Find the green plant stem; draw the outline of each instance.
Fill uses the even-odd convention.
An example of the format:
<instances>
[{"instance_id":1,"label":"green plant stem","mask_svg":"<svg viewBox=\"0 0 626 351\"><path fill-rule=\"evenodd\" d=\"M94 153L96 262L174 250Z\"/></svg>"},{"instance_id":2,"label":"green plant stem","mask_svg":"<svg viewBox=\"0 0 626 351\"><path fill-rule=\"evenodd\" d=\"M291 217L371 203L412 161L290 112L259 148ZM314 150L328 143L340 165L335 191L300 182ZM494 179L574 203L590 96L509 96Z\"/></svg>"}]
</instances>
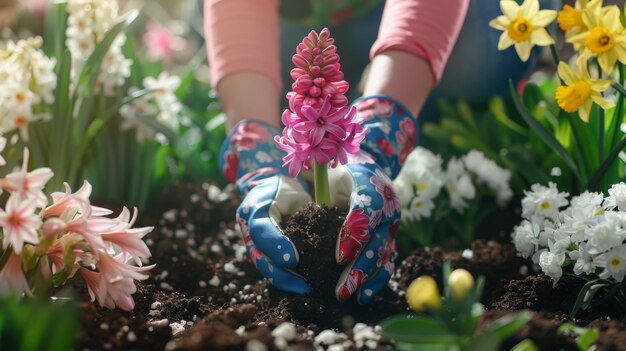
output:
<instances>
[{"instance_id":1,"label":"green plant stem","mask_svg":"<svg viewBox=\"0 0 626 351\"><path fill-rule=\"evenodd\" d=\"M551 44L550 46L550 50L554 61L555 61L555 64L557 67L560 61L560 60L557 49L556 48L555 44Z\"/></svg>"},{"instance_id":2,"label":"green plant stem","mask_svg":"<svg viewBox=\"0 0 626 351\"><path fill-rule=\"evenodd\" d=\"M621 84L614 82L611 86L619 92L622 96L626 97L626 90Z\"/></svg>"},{"instance_id":3,"label":"green plant stem","mask_svg":"<svg viewBox=\"0 0 626 351\"><path fill-rule=\"evenodd\" d=\"M320 165L316 160L313 165L314 173L314 177L315 199L316 203L322 205L331 206L330 198L329 185L328 176L327 165Z\"/></svg>"},{"instance_id":4,"label":"green plant stem","mask_svg":"<svg viewBox=\"0 0 626 351\"><path fill-rule=\"evenodd\" d=\"M603 108L599 108L598 129L598 164L601 164L603 160L604 147L605 141L605 112ZM598 60L596 60L598 71L599 78L602 78L602 70Z\"/></svg>"}]
</instances>

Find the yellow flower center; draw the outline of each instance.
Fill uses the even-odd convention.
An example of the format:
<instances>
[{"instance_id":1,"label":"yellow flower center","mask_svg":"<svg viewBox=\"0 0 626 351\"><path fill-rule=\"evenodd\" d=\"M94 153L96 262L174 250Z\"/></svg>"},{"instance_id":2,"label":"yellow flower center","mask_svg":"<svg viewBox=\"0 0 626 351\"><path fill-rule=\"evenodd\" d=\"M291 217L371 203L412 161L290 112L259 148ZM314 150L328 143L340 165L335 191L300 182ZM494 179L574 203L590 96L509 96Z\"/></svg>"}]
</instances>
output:
<instances>
[{"instance_id":1,"label":"yellow flower center","mask_svg":"<svg viewBox=\"0 0 626 351\"><path fill-rule=\"evenodd\" d=\"M610 50L615 46L613 33L606 28L602 27L596 27L589 31L589 33L585 39L584 42L585 47L595 54L600 54Z\"/></svg>"},{"instance_id":2,"label":"yellow flower center","mask_svg":"<svg viewBox=\"0 0 626 351\"><path fill-rule=\"evenodd\" d=\"M525 41L529 40L531 35L532 29L530 22L526 18L520 17L512 21L511 21L507 28L508 36L514 41L519 43Z\"/></svg>"},{"instance_id":3,"label":"yellow flower center","mask_svg":"<svg viewBox=\"0 0 626 351\"><path fill-rule=\"evenodd\" d=\"M558 104L561 108L567 112L574 112L578 110L591 95L592 89L589 83L583 80L580 80L573 84L568 86L560 86L556 91L556 99Z\"/></svg>"},{"instance_id":4,"label":"yellow flower center","mask_svg":"<svg viewBox=\"0 0 626 351\"><path fill-rule=\"evenodd\" d=\"M621 266L620 265L621 262L619 258L613 258L610 263L613 269L617 269Z\"/></svg>"},{"instance_id":5,"label":"yellow flower center","mask_svg":"<svg viewBox=\"0 0 626 351\"><path fill-rule=\"evenodd\" d=\"M564 5L562 12L561 10L558 15L557 21L561 29L565 31L571 30L575 27L585 27L582 17L582 12L568 5Z\"/></svg>"},{"instance_id":6,"label":"yellow flower center","mask_svg":"<svg viewBox=\"0 0 626 351\"><path fill-rule=\"evenodd\" d=\"M422 206L422 202L420 201L416 201L414 204L414 208L416 209L420 209Z\"/></svg>"},{"instance_id":7,"label":"yellow flower center","mask_svg":"<svg viewBox=\"0 0 626 351\"><path fill-rule=\"evenodd\" d=\"M550 207L550 203L546 201L545 201L541 203L541 208L544 210L548 210Z\"/></svg>"}]
</instances>

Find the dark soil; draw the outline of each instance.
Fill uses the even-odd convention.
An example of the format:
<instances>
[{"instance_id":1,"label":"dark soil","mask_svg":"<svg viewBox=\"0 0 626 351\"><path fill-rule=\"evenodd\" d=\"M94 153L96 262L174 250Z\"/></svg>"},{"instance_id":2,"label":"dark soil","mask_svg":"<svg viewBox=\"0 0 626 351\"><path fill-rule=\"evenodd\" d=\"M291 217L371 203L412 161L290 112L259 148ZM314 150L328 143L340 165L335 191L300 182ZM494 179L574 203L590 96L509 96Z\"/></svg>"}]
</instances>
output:
<instances>
[{"instance_id":1,"label":"dark soil","mask_svg":"<svg viewBox=\"0 0 626 351\"><path fill-rule=\"evenodd\" d=\"M340 275L344 267L337 265L335 258L335 250L340 229L345 219L347 211L332 207L321 206L312 202L308 207L301 209L288 218L284 227L284 234L291 239L299 253L299 260L297 270L311 285L311 295L322 299L335 300L334 291Z\"/></svg>"},{"instance_id":2,"label":"dark soil","mask_svg":"<svg viewBox=\"0 0 626 351\"><path fill-rule=\"evenodd\" d=\"M328 335L328 329L335 330L333 343L346 350L393 349L392 345L377 336L374 327L386 317L408 310L403 292L413 279L426 273L441 281L441 267L445 260L451 261L454 267L466 268L475 275L485 275L486 285L483 302L487 310L479 327L484 328L492 321L515 310L526 309L540 312L514 337L505 342L500 349L507 350L528 337L537 344L540 350L575 350L575 335L557 335L556 330L561 323L570 322L599 329L602 333L596 344L598 350L626 350L626 329L622 322L614 319L610 305L582 312L573 321L568 316L581 283L565 276L554 287L550 279L536 273L529 262L516 256L514 248L502 239L500 233L494 233L498 240L492 241L486 233L466 251L451 248L419 249L400 262L387 290L382 292L376 301L364 306L352 302L341 304L326 296L297 296L276 290L258 274L249 260L234 221L234 213L239 200L228 191L220 192L210 184L188 185L171 188L156 205L153 213L140 212L141 225L155 225L155 230L145 238L153 254L150 262L157 264L149 279L138 284L138 292L134 295L136 306L133 312L104 309L88 301L86 289L78 278L73 287L79 296L82 326L76 350L283 350L305 350L326 349L327 344L319 334ZM324 209L335 221L335 230L321 229L331 238L319 241L331 255L308 255L309 250L323 249L316 244L310 249L295 237L291 237L300 251L298 271L303 274L315 274L302 269L308 260L327 274L332 266L332 277L325 281L333 292L340 269L334 262L334 251L337 229L343 221L343 215L332 209ZM309 223L302 233L313 233L310 217L317 218L310 208L292 216L292 223ZM330 221L319 216L323 228L332 228ZM321 256L328 257L328 262L320 262Z\"/></svg>"}]
</instances>

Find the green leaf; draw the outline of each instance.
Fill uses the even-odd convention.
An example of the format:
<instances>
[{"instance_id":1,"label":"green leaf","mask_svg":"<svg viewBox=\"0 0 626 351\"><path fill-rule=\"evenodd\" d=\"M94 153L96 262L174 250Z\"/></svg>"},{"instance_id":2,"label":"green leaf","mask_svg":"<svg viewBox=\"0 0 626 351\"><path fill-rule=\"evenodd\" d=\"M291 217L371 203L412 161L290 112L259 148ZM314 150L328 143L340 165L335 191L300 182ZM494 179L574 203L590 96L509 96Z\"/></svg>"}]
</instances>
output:
<instances>
[{"instance_id":1,"label":"green leaf","mask_svg":"<svg viewBox=\"0 0 626 351\"><path fill-rule=\"evenodd\" d=\"M510 351L539 351L538 347L535 344L531 339L525 339L513 347Z\"/></svg>"},{"instance_id":2,"label":"green leaf","mask_svg":"<svg viewBox=\"0 0 626 351\"><path fill-rule=\"evenodd\" d=\"M616 159L621 151L626 147L626 136L623 136L621 140L617 143L608 156L600 166L589 182L587 188L592 191L597 189L602 179L606 172Z\"/></svg>"},{"instance_id":3,"label":"green leaf","mask_svg":"<svg viewBox=\"0 0 626 351\"><path fill-rule=\"evenodd\" d=\"M446 344L448 345L457 343L457 337L452 333L442 324L436 320L423 317L413 317L405 315L399 315L386 320L381 323L382 331L382 335L388 338L399 342L403 342L423 344Z\"/></svg>"},{"instance_id":4,"label":"green leaf","mask_svg":"<svg viewBox=\"0 0 626 351\"><path fill-rule=\"evenodd\" d=\"M587 292L591 287L599 282L599 279L592 279L594 280L589 280L580 290L578 294L577 298L570 314L570 318L574 318L580 309L581 309Z\"/></svg>"},{"instance_id":5,"label":"green leaf","mask_svg":"<svg viewBox=\"0 0 626 351\"><path fill-rule=\"evenodd\" d=\"M495 118L499 122L504 126L513 131L525 137L527 131L521 126L512 120L508 117L504 103L501 97L497 96L489 100L489 107L490 111Z\"/></svg>"},{"instance_id":6,"label":"green leaf","mask_svg":"<svg viewBox=\"0 0 626 351\"><path fill-rule=\"evenodd\" d=\"M603 283L599 283L599 284L592 285L586 293L583 299L583 302L581 308L585 311L590 305L597 292L601 289L606 287L610 285L610 284ZM614 293L618 291L616 289Z\"/></svg>"},{"instance_id":7,"label":"green leaf","mask_svg":"<svg viewBox=\"0 0 626 351\"><path fill-rule=\"evenodd\" d=\"M549 131L531 115L527 108L524 106L516 92L511 80L509 83L511 95L516 108L522 117L528 124L542 139L548 146L562 158L578 179L580 179L578 168L574 161L568 153L556 139L553 134Z\"/></svg>"},{"instance_id":8,"label":"green leaf","mask_svg":"<svg viewBox=\"0 0 626 351\"><path fill-rule=\"evenodd\" d=\"M579 348L581 351L590 350L593 343L595 343L599 336L600 336L600 332L596 329L594 328L590 328L592 329L588 329L577 338L577 344Z\"/></svg>"},{"instance_id":9,"label":"green leaf","mask_svg":"<svg viewBox=\"0 0 626 351\"><path fill-rule=\"evenodd\" d=\"M512 336L519 331L519 329L527 323L533 317L533 312L523 310L512 314L507 315L493 322L482 334L489 334L493 335L496 339L502 341Z\"/></svg>"}]
</instances>

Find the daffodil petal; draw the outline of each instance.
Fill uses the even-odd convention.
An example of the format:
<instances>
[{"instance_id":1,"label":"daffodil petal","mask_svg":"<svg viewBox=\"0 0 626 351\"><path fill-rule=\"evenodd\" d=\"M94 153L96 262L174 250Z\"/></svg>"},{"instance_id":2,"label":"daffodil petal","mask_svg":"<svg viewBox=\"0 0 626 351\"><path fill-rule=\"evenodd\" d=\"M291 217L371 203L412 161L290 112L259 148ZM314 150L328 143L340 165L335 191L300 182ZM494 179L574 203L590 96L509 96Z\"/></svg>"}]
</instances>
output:
<instances>
[{"instance_id":1,"label":"daffodil petal","mask_svg":"<svg viewBox=\"0 0 626 351\"><path fill-rule=\"evenodd\" d=\"M613 5L606 8L606 12L602 16L602 21L608 29L612 32L619 32L624 29L620 20L620 11L617 6Z\"/></svg>"},{"instance_id":2,"label":"daffodil petal","mask_svg":"<svg viewBox=\"0 0 626 351\"><path fill-rule=\"evenodd\" d=\"M518 17L519 7L519 5L513 0L504 0L500 1L500 7L503 14L510 19L514 19Z\"/></svg>"},{"instance_id":3,"label":"daffodil petal","mask_svg":"<svg viewBox=\"0 0 626 351\"><path fill-rule=\"evenodd\" d=\"M545 27L553 21L557 16L557 12L554 10L542 10L533 18L532 19L532 25L536 27Z\"/></svg>"},{"instance_id":4,"label":"daffodil petal","mask_svg":"<svg viewBox=\"0 0 626 351\"><path fill-rule=\"evenodd\" d=\"M520 11L521 15L527 18L531 18L535 16L539 11L539 1L537 0L525 0L521 6L520 7Z\"/></svg>"},{"instance_id":5,"label":"daffodil petal","mask_svg":"<svg viewBox=\"0 0 626 351\"><path fill-rule=\"evenodd\" d=\"M589 120L589 112L591 108L591 100L587 100L583 105L582 104L578 111L579 115L579 116L584 122L588 122Z\"/></svg>"},{"instance_id":6,"label":"daffodil petal","mask_svg":"<svg viewBox=\"0 0 626 351\"><path fill-rule=\"evenodd\" d=\"M623 63L626 63L626 43L624 44L618 43L620 44L616 44L616 45L614 48L615 51L618 56L618 60Z\"/></svg>"},{"instance_id":7,"label":"daffodil petal","mask_svg":"<svg viewBox=\"0 0 626 351\"><path fill-rule=\"evenodd\" d=\"M612 71L615 65L618 56L615 50L610 50L598 56L598 62L601 66L602 70L605 74L610 74Z\"/></svg>"},{"instance_id":8,"label":"daffodil petal","mask_svg":"<svg viewBox=\"0 0 626 351\"><path fill-rule=\"evenodd\" d=\"M494 28L501 30L506 30L511 21L510 19L503 15L501 15L489 22L489 25Z\"/></svg>"},{"instance_id":9,"label":"daffodil petal","mask_svg":"<svg viewBox=\"0 0 626 351\"><path fill-rule=\"evenodd\" d=\"M583 12L582 16L583 22L587 27L588 28L594 28L598 26L598 22L596 18L595 12L589 11L583 11Z\"/></svg>"},{"instance_id":10,"label":"daffodil petal","mask_svg":"<svg viewBox=\"0 0 626 351\"><path fill-rule=\"evenodd\" d=\"M612 83L612 81L610 80L593 79L588 81L594 91L598 92L602 92L606 90Z\"/></svg>"},{"instance_id":11,"label":"daffodil petal","mask_svg":"<svg viewBox=\"0 0 626 351\"><path fill-rule=\"evenodd\" d=\"M531 42L527 40L519 43L515 43L515 48L520 58L524 63L528 60L533 46Z\"/></svg>"},{"instance_id":12,"label":"daffodil petal","mask_svg":"<svg viewBox=\"0 0 626 351\"><path fill-rule=\"evenodd\" d=\"M544 28L539 28L541 29L534 30L531 34L531 42L535 44L535 45L544 46L550 45L554 43L554 40Z\"/></svg>"},{"instance_id":13,"label":"daffodil petal","mask_svg":"<svg viewBox=\"0 0 626 351\"><path fill-rule=\"evenodd\" d=\"M498 50L504 50L508 48L514 44L514 41L508 36L507 32L503 32L500 37L498 45Z\"/></svg>"},{"instance_id":14,"label":"daffodil petal","mask_svg":"<svg viewBox=\"0 0 626 351\"><path fill-rule=\"evenodd\" d=\"M568 43L577 44L582 46L586 37L587 37L588 33L587 31L583 31L583 32L573 35L572 35L568 37L566 35L566 40Z\"/></svg>"},{"instance_id":15,"label":"daffodil petal","mask_svg":"<svg viewBox=\"0 0 626 351\"><path fill-rule=\"evenodd\" d=\"M563 80L566 85L570 85L575 83L578 80L576 75L571 69L565 62L561 61L558 66L558 74L562 80Z\"/></svg>"},{"instance_id":16,"label":"daffodil petal","mask_svg":"<svg viewBox=\"0 0 626 351\"><path fill-rule=\"evenodd\" d=\"M594 11L596 11L602 7L602 4L603 0L594 0L590 1L585 1L586 4L582 7L582 9Z\"/></svg>"},{"instance_id":17,"label":"daffodil petal","mask_svg":"<svg viewBox=\"0 0 626 351\"><path fill-rule=\"evenodd\" d=\"M602 109L606 110L614 107L616 105L602 97L599 93L596 93L591 95L591 97L592 101L599 105Z\"/></svg>"}]
</instances>

